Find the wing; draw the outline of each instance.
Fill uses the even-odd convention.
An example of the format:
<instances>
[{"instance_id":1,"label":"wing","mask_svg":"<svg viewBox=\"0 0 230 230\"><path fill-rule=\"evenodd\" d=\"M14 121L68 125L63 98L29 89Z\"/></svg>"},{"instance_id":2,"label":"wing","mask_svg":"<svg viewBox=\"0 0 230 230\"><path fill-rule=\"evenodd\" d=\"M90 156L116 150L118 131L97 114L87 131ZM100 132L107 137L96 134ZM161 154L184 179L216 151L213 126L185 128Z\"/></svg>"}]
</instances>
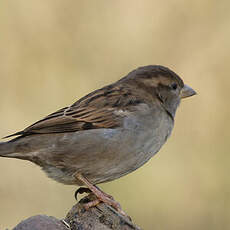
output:
<instances>
[{"instance_id":1,"label":"wing","mask_svg":"<svg viewBox=\"0 0 230 230\"><path fill-rule=\"evenodd\" d=\"M121 126L122 119L121 117L127 116L127 112L132 112L134 108L137 104L142 103L142 100L137 96L133 95L133 92L128 87L124 87L115 85L110 85L95 91L89 94L73 104L69 107L66 107L55 112L49 115L43 119L33 124L22 131L16 133L7 137L18 135L25 136L35 134L63 133L66 132L74 132L82 130L94 129L103 128L115 128Z\"/></svg>"}]
</instances>

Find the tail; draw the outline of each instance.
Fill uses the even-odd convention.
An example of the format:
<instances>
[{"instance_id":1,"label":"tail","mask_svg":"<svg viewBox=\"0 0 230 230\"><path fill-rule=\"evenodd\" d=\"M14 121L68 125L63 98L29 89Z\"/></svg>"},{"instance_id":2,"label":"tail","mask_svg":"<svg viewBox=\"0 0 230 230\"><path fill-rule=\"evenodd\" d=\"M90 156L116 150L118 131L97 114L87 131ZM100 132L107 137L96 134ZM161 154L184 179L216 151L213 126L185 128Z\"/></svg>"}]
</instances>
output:
<instances>
[{"instance_id":1,"label":"tail","mask_svg":"<svg viewBox=\"0 0 230 230\"><path fill-rule=\"evenodd\" d=\"M27 144L26 142L22 142L21 143L20 138L16 138L6 142L0 142L0 157L13 158L15 158L23 160L30 160L30 152L28 147L27 149Z\"/></svg>"},{"instance_id":2,"label":"tail","mask_svg":"<svg viewBox=\"0 0 230 230\"><path fill-rule=\"evenodd\" d=\"M0 157L13 157L9 154L12 154L14 151L14 144L9 142L0 142Z\"/></svg>"}]
</instances>

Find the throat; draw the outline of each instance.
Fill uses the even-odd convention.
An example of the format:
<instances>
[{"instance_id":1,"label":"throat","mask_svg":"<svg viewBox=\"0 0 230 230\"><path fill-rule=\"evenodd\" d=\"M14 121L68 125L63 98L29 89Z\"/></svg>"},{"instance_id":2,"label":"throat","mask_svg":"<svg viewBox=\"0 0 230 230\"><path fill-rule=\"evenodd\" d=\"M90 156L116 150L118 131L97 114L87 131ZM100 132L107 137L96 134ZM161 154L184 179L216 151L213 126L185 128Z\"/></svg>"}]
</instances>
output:
<instances>
[{"instance_id":1,"label":"throat","mask_svg":"<svg viewBox=\"0 0 230 230\"><path fill-rule=\"evenodd\" d=\"M159 101L161 106L171 119L174 123L174 119L175 111L174 112L170 111L169 107L168 109L167 106L164 101L162 97L158 94L156 94L157 97Z\"/></svg>"},{"instance_id":2,"label":"throat","mask_svg":"<svg viewBox=\"0 0 230 230\"><path fill-rule=\"evenodd\" d=\"M168 111L164 106L164 109L168 115L172 120L174 123L174 117L170 111Z\"/></svg>"},{"instance_id":3,"label":"throat","mask_svg":"<svg viewBox=\"0 0 230 230\"><path fill-rule=\"evenodd\" d=\"M169 112L169 108L168 110L165 105L162 103L161 104L161 105L164 110L174 123L174 115L170 110Z\"/></svg>"}]
</instances>

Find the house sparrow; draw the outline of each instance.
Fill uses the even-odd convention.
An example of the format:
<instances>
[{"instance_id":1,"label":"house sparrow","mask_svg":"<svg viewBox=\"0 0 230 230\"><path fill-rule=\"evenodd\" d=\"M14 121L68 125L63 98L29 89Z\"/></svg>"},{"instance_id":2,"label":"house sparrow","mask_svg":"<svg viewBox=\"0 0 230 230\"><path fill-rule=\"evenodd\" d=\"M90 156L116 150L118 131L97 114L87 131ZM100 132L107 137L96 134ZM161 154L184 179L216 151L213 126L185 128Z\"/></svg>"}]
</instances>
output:
<instances>
[{"instance_id":1,"label":"house sparrow","mask_svg":"<svg viewBox=\"0 0 230 230\"><path fill-rule=\"evenodd\" d=\"M76 102L72 105L59 110L51 114L21 131L7 137L18 136L7 142L0 142L0 156L28 160L38 165L44 170L48 177L64 184L71 184L84 185L95 194L98 199L88 204L87 208L95 205L101 201L105 202L111 205L121 213L124 214L119 204L110 196L99 189L95 184L111 181L130 173L140 167L156 154L169 137L173 128L175 114L182 98L189 97L196 94L194 90L183 83L182 79L175 73L166 67L155 65L151 65L138 68L131 72L126 76L114 83L97 90L87 95Z\"/></svg>"}]
</instances>

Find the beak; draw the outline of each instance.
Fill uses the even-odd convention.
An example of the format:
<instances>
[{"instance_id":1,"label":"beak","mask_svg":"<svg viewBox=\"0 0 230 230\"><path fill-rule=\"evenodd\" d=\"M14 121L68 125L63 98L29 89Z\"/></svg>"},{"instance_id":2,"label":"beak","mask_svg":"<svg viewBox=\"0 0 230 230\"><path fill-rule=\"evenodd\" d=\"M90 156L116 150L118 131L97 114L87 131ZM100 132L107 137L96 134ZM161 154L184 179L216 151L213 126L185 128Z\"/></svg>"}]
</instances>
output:
<instances>
[{"instance_id":1,"label":"beak","mask_svg":"<svg viewBox=\"0 0 230 230\"><path fill-rule=\"evenodd\" d=\"M192 88L187 85L184 85L184 86L181 91L180 94L181 99L192 96L197 94Z\"/></svg>"}]
</instances>

